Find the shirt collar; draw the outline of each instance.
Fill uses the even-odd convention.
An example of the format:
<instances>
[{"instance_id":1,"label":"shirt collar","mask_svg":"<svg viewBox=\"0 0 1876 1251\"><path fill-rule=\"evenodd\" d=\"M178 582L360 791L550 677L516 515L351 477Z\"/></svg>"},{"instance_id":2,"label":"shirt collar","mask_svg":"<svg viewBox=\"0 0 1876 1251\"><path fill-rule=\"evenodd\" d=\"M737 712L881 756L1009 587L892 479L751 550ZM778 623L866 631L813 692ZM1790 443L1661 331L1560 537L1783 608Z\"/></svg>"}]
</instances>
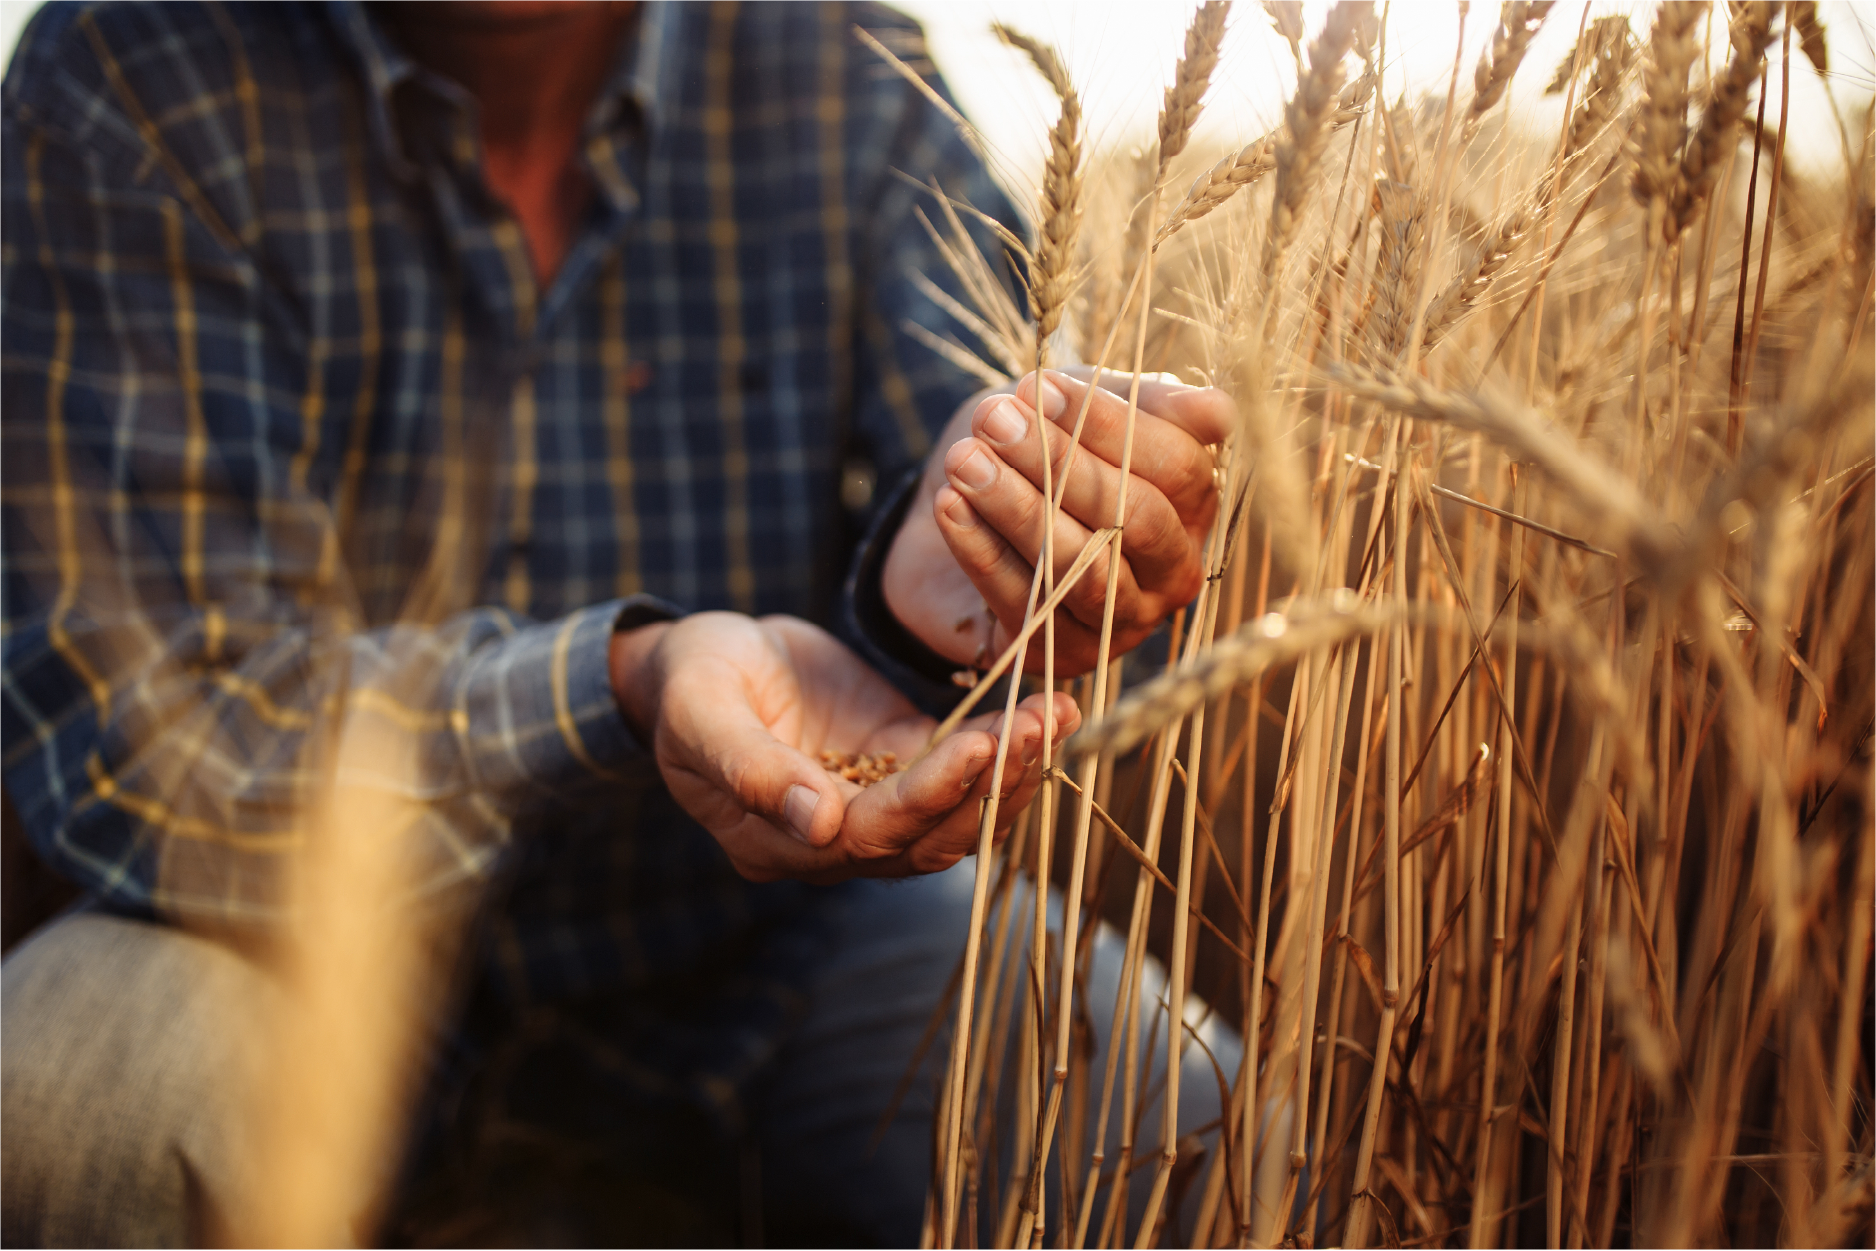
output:
<instances>
[{"instance_id":1,"label":"shirt collar","mask_svg":"<svg viewBox=\"0 0 1876 1251\"><path fill-rule=\"evenodd\" d=\"M328 0L324 7L334 30L359 67L366 90L371 139L395 176L406 181L419 173L407 150L397 118L395 101L399 88L408 83L421 83L448 100L467 103L467 94L456 84L430 72L410 59L372 16L362 0ZM598 129L615 127L635 109L648 127L655 123L661 94L661 67L676 4L641 0L634 28L588 118L586 130L589 137Z\"/></svg>"},{"instance_id":2,"label":"shirt collar","mask_svg":"<svg viewBox=\"0 0 1876 1251\"><path fill-rule=\"evenodd\" d=\"M585 128L589 136L599 128L616 124L625 105L634 105L648 129L655 125L659 106L663 94L661 72L676 5L665 0L640 0L633 29L620 53L618 62L596 101Z\"/></svg>"}]
</instances>

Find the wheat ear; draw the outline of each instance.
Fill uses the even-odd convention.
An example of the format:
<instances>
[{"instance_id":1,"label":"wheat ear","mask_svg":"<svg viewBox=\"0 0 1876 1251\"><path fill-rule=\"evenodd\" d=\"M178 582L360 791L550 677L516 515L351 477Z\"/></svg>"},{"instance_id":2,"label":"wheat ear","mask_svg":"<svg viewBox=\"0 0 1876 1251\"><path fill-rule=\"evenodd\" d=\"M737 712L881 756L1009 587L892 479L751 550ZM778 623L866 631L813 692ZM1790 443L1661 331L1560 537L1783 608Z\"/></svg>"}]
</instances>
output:
<instances>
[{"instance_id":1,"label":"wheat ear","mask_svg":"<svg viewBox=\"0 0 1876 1251\"><path fill-rule=\"evenodd\" d=\"M1588 38L1593 65L1589 87L1571 119L1564 147L1565 156L1572 156L1593 142L1609 122L1621 97L1621 88L1636 55L1625 15L1599 19L1591 26ZM1560 91L1572 81L1571 63L1567 59L1551 89Z\"/></svg>"},{"instance_id":2,"label":"wheat ear","mask_svg":"<svg viewBox=\"0 0 1876 1251\"><path fill-rule=\"evenodd\" d=\"M1049 147L1040 197L1038 240L1030 270L1029 299L1041 358L1046 340L1059 325L1068 302L1074 271L1074 250L1081 217L1081 109L1079 97L1055 49L999 22L991 28L1003 42L1028 54L1058 97L1061 112L1049 133Z\"/></svg>"},{"instance_id":3,"label":"wheat ear","mask_svg":"<svg viewBox=\"0 0 1876 1251\"><path fill-rule=\"evenodd\" d=\"M1230 0L1207 0L1196 13L1186 33L1182 58L1176 67L1173 84L1166 89L1158 125L1158 169L1161 182L1169 163L1185 149L1203 106L1211 77L1216 67Z\"/></svg>"},{"instance_id":4,"label":"wheat ear","mask_svg":"<svg viewBox=\"0 0 1876 1251\"><path fill-rule=\"evenodd\" d=\"M1530 208L1520 207L1509 213L1469 267L1452 281L1430 305L1425 315L1422 346L1429 351L1466 315L1504 267L1531 227L1533 220Z\"/></svg>"},{"instance_id":5,"label":"wheat ear","mask_svg":"<svg viewBox=\"0 0 1876 1251\"><path fill-rule=\"evenodd\" d=\"M1156 234L1154 246L1159 246L1186 224L1203 217L1222 205L1240 190L1253 184L1276 168L1276 152L1283 132L1279 129L1268 133L1221 160L1196 179L1181 202L1169 213L1166 222ZM1371 71L1345 87L1338 97L1335 112L1330 116L1329 127L1332 133L1358 119L1373 91L1376 77Z\"/></svg>"},{"instance_id":6,"label":"wheat ear","mask_svg":"<svg viewBox=\"0 0 1876 1251\"><path fill-rule=\"evenodd\" d=\"M1775 5L1767 0L1750 0L1739 6L1728 30L1732 53L1722 74L1714 81L1708 103L1681 159L1679 183L1666 222L1667 237L1671 242L1685 232L1712 189L1725 156L1733 149L1735 137L1753 81L1759 76L1761 64L1772 39L1772 18Z\"/></svg>"},{"instance_id":7,"label":"wheat ear","mask_svg":"<svg viewBox=\"0 0 1876 1251\"><path fill-rule=\"evenodd\" d=\"M1462 135L1467 141L1476 133L1486 115L1502 98L1527 51L1531 40L1541 26L1553 4L1547 0L1509 0L1501 6L1500 22L1487 49L1482 53L1475 72L1475 93L1467 112Z\"/></svg>"},{"instance_id":8,"label":"wheat ear","mask_svg":"<svg viewBox=\"0 0 1876 1251\"><path fill-rule=\"evenodd\" d=\"M1829 60L1825 29L1818 18L1816 0L1795 0L1787 6L1787 19L1800 40L1801 50L1819 75L1829 75Z\"/></svg>"},{"instance_id":9,"label":"wheat ear","mask_svg":"<svg viewBox=\"0 0 1876 1251\"><path fill-rule=\"evenodd\" d=\"M1293 604L1286 613L1271 613L1242 627L1235 634L1216 640L1203 656L1129 692L1104 718L1082 728L1065 746L1065 754L1075 756L1128 751L1157 730L1177 722L1196 707L1271 668L1312 651L1392 625L1399 615L1395 609L1361 604L1353 593L1344 590L1316 601Z\"/></svg>"},{"instance_id":10,"label":"wheat ear","mask_svg":"<svg viewBox=\"0 0 1876 1251\"><path fill-rule=\"evenodd\" d=\"M1263 271L1267 280L1274 276L1279 260L1293 238L1328 140L1327 124L1344 81L1342 61L1373 8L1366 0L1340 0L1330 12L1321 33L1310 47L1309 64L1285 110L1285 132L1276 149L1277 188L1263 254Z\"/></svg>"},{"instance_id":11,"label":"wheat ear","mask_svg":"<svg viewBox=\"0 0 1876 1251\"><path fill-rule=\"evenodd\" d=\"M1395 181L1382 181L1374 186L1380 220L1376 282L1377 302L1370 324L1380 357L1393 362L1404 356L1414 311L1412 302L1421 285L1420 275L1425 253L1427 206L1424 198L1411 187Z\"/></svg>"},{"instance_id":12,"label":"wheat ear","mask_svg":"<svg viewBox=\"0 0 1876 1251\"><path fill-rule=\"evenodd\" d=\"M1263 6L1275 31L1288 43L1300 75L1303 66L1301 45L1304 33L1303 6L1300 0L1263 0Z\"/></svg>"},{"instance_id":13,"label":"wheat ear","mask_svg":"<svg viewBox=\"0 0 1876 1251\"><path fill-rule=\"evenodd\" d=\"M1669 206L1681 191L1681 174L1678 156L1685 137L1689 69L1697 54L1695 34L1707 5L1686 0L1664 0L1657 10L1651 36L1649 58L1644 74L1644 100L1638 112L1633 175L1630 188L1636 201L1649 211L1651 240L1665 226Z\"/></svg>"}]
</instances>

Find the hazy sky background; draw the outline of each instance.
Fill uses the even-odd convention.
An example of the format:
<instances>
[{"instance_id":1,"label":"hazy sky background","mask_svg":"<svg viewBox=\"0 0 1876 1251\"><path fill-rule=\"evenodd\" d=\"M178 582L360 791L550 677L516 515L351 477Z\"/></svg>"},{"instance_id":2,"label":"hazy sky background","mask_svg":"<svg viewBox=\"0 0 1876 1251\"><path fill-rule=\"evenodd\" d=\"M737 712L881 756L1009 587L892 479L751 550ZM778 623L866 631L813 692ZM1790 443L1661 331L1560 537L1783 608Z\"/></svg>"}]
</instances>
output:
<instances>
[{"instance_id":1,"label":"hazy sky background","mask_svg":"<svg viewBox=\"0 0 1876 1251\"><path fill-rule=\"evenodd\" d=\"M1081 92L1092 139L1130 144L1150 140L1163 89L1179 54L1193 3L1153 0L896 0L896 5L924 22L934 57L965 110L997 150L1021 168L1039 168L1045 131L1055 112L1054 100L1026 60L989 35L990 21L1002 21L1058 45ZM1240 2L1234 6L1219 67L1199 130L1221 141L1245 142L1274 126L1294 85L1295 69L1288 45L1274 31L1259 4ZM1388 22L1384 91L1391 100L1401 92L1446 94L1460 29L1456 2L1394 2ZM1564 98L1542 96L1542 90L1573 45L1585 5L1559 2L1534 41L1510 92L1513 118L1547 136L1556 135ZM1872 4L1826 3L1818 7L1829 36L1834 93L1851 128L1873 82ZM1794 42L1788 158L1806 166L1838 161L1841 142L1821 83ZM1472 4L1464 35L1459 99L1469 96L1473 69L1497 22L1498 4ZM1592 3L1589 16L1627 13L1644 42L1654 5ZM1723 5L1715 5L1711 57L1717 69L1727 53ZM1775 126L1782 77L1774 44L1767 127ZM1313 37L1330 5L1326 1L1304 4L1306 32Z\"/></svg>"},{"instance_id":2,"label":"hazy sky background","mask_svg":"<svg viewBox=\"0 0 1876 1251\"><path fill-rule=\"evenodd\" d=\"M1059 46L1079 86L1093 143L1134 144L1148 137L1194 4L1182 0L896 0L925 25L934 58L971 119L1014 172L1039 167L1044 130L1053 117L1055 104L1028 63L989 35L989 23L999 19ZM1242 1L1235 6L1201 132L1223 142L1244 142L1272 127L1295 81L1289 46L1272 31L1260 5ZM1392 5L1388 28L1384 92L1446 92L1459 31L1458 5L1450 0L1403 0ZM1574 42L1584 5L1560 2L1536 39L1510 94L1514 118L1545 135L1556 133L1563 98L1541 96L1542 88ZM1852 126L1875 81L1872 24L1876 6L1838 2L1818 6L1829 37L1837 104ZM1823 88L1794 44L1788 157L1803 167L1835 162L1840 144ZM1473 3L1463 39L1461 98L1469 92L1472 69L1497 20L1498 5ZM0 46L9 57L20 29L37 5L29 0L0 0ZM1653 4L1592 3L1591 16L1626 12L1644 41ZM1723 5L1714 5L1711 58L1718 66L1726 54ZM1329 6L1325 1L1305 4L1305 27L1313 36ZM1780 77L1775 45L1767 126L1777 114Z\"/></svg>"}]
</instances>

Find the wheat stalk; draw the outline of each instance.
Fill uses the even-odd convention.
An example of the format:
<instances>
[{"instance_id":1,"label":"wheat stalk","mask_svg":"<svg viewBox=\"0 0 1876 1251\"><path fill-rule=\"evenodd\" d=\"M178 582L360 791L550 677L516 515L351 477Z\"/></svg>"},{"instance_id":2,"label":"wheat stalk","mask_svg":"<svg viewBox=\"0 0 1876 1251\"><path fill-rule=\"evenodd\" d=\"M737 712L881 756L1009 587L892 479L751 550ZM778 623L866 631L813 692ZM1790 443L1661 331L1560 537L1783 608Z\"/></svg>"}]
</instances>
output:
<instances>
[{"instance_id":1,"label":"wheat stalk","mask_svg":"<svg viewBox=\"0 0 1876 1251\"><path fill-rule=\"evenodd\" d=\"M1198 1175L1196 1245L1496 1242L1528 1207L1556 1245L1737 1240L1849 1241L1867 1218L1857 1170L1871 1146L1866 1122L1825 1114L1869 1097L1860 1020L1867 940L1850 922L1873 860L1845 816L1865 809L1802 783L1856 759L1869 705L1861 631L1873 600L1868 348L1873 318L1865 186L1845 178L1846 228L1825 221L1826 183L1807 175L1802 214L1778 213L1766 297L1739 325L1759 380L1741 393L1734 451L1715 434L1729 364L1698 352L1706 283L1754 284L1713 263L1741 215L1723 187L1762 8L1733 10L1731 59L1711 80L1691 130L1668 52L1699 46L1683 11L1660 14L1627 145L1601 140L1625 109L1634 54L1622 19L1584 20L1555 86L1570 93L1537 179L1507 202L1517 135L1463 162L1454 155L1524 56L1535 14L1509 5L1465 101L1456 58L1445 113L1407 98L1345 162L1359 212L1346 224L1292 130L1329 55L1317 38L1280 131L1222 154L1162 218L1159 154L1104 166L1117 194L1086 198L1096 290L1072 314L1099 366L1128 325L1136 418L1144 367L1184 367L1227 382L1239 408L1198 600L1177 616L1165 674L1117 700L1111 656L1082 688L1085 726L1047 782L1078 792L1066 918L1052 926L1027 895L1022 918L975 941L997 999L973 1016L958 1115L971 1144L1015 1143L1013 1167L972 1151L958 1170L986 1192L984 1236L1020 1244L1154 1244L1168 1237L1192 1129L1179 1117L1181 1018L1219 960L1241 979L1224 1012L1244 1022L1244 1058L1220 1099L1225 1123ZM1101 898L1097 831L1134 885L1115 1002L1105 1070L1090 1072L1075 1044L1090 910ZM1475 360L1456 329L1516 273L1529 243L1531 284L1491 353ZM1704 214L1689 318L1670 236ZM1264 226L1216 209L1274 173L1279 184ZM1047 874L1053 798L1025 818L1027 871ZM1643 199L1598 194L1624 158L1660 177ZM1039 570L1021 638L1047 637L1047 576ZM1150 951L1166 961L1166 999L1140 1003ZM1158 247L1208 213L1215 224L1201 246ZM1317 282L1279 282L1289 254L1310 258ZM1360 107L1373 87L1335 83L1337 113ZM1442 231L1471 216L1465 252L1441 247ZM1627 349L1665 323L1674 352ZM1476 189L1497 183L1497 212L1472 216ZM1623 274L1652 271L1639 315ZM1550 231L1566 192L1580 200L1556 242ZM959 303L984 328L999 324L974 295ZM1294 594L1265 611L1270 576ZM1371 51L1363 18L1344 50ZM1081 555L1114 556L1112 530Z\"/></svg>"}]
</instances>

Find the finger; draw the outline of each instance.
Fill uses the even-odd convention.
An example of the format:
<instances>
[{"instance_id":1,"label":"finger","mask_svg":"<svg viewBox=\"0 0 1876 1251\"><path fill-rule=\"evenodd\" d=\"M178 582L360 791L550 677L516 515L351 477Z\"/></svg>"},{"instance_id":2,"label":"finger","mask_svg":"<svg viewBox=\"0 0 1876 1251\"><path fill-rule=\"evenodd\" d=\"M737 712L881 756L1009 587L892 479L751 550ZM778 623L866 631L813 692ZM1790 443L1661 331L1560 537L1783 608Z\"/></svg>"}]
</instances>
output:
<instances>
[{"instance_id":1,"label":"finger","mask_svg":"<svg viewBox=\"0 0 1876 1251\"><path fill-rule=\"evenodd\" d=\"M1043 695L1030 696L1018 709L998 807L995 841L1000 843L1011 827L1017 814L1031 802L1041 780L1040 769ZM966 800L908 851L909 867L916 872L938 872L977 848L980 835L980 802L989 795L995 769L986 769ZM1071 697L1058 692L1053 699L1054 740L1057 747L1080 726L1079 712ZM1003 721L1001 712L972 720L971 724L997 726Z\"/></svg>"},{"instance_id":2,"label":"finger","mask_svg":"<svg viewBox=\"0 0 1876 1251\"><path fill-rule=\"evenodd\" d=\"M658 736L664 770L680 803L713 833L740 828L744 815L756 815L807 848L826 847L840 830L846 804L834 778L802 752L777 740L749 703L741 675L698 668L674 677L664 688L665 732Z\"/></svg>"},{"instance_id":3,"label":"finger","mask_svg":"<svg viewBox=\"0 0 1876 1251\"><path fill-rule=\"evenodd\" d=\"M967 731L951 735L910 768L891 775L863 791L850 802L840 836L842 851L859 861L876 861L895 856L936 828L962 804L983 775L989 773L996 748L996 737L983 731Z\"/></svg>"},{"instance_id":4,"label":"finger","mask_svg":"<svg viewBox=\"0 0 1876 1251\"><path fill-rule=\"evenodd\" d=\"M979 516L961 494L947 483L934 498L934 517L949 549L998 622L988 650L1000 654L1020 630L1028 608L1034 566ZM1091 624L1071 611L1058 611L1056 623L1057 662L1064 673L1079 673L1094 662L1098 646L1099 611L1082 602L1079 608L1093 620ZM1100 555L1098 567L1086 572L1076 590L1086 596L1084 586L1104 591L1106 555ZM1031 648L1029 667L1040 667L1040 648ZM1066 558L1072 564L1073 549Z\"/></svg>"},{"instance_id":5,"label":"finger","mask_svg":"<svg viewBox=\"0 0 1876 1251\"><path fill-rule=\"evenodd\" d=\"M1010 747L1002 760L1002 778L995 766L1002 713L975 717L911 768L873 785L851 801L840 845L862 873L878 876L939 871L977 848L984 801L1000 780L998 830L1004 832L1034 789L1043 727L1040 696L1033 696L1018 707L1010 729ZM1058 694L1055 709L1058 740L1073 729L1063 719L1077 716L1072 700ZM943 756L950 750L964 758L961 771Z\"/></svg>"},{"instance_id":6,"label":"finger","mask_svg":"<svg viewBox=\"0 0 1876 1251\"><path fill-rule=\"evenodd\" d=\"M1141 404L1135 416L1131 471L1156 487L1183 517L1197 515L1213 492L1213 456L1199 436L1162 417L1144 401L1149 394L1183 418L1195 412L1210 417L1219 403L1229 404L1229 399L1172 402L1170 385L1162 383L1150 388L1143 382ZM1072 433L1085 402L1087 409L1081 441L1083 449L1115 466L1121 465L1126 444L1128 403L1125 396L1101 387L1092 389L1064 374L1048 371L1041 409L1055 425ZM1033 374L1019 385L1018 395L1027 404L1032 404ZM1200 434L1213 434L1209 421ZM978 406L995 405L995 397Z\"/></svg>"},{"instance_id":7,"label":"finger","mask_svg":"<svg viewBox=\"0 0 1876 1251\"><path fill-rule=\"evenodd\" d=\"M1080 726L1080 709L1071 696L1057 691L1051 705L1045 705L1043 693L1031 694L1018 704L1013 725L1012 759L1021 759L1025 740L1035 740L1041 731L1044 707L1052 709L1054 725L1059 734L1065 725L1069 733ZM999 710L969 718L961 724L958 731L975 730L995 735L999 732L1005 715Z\"/></svg>"},{"instance_id":8,"label":"finger","mask_svg":"<svg viewBox=\"0 0 1876 1251\"><path fill-rule=\"evenodd\" d=\"M1156 588L1175 581L1164 593L1185 598L1196 593L1202 536L1217 508L1212 496L1188 523L1153 484L1135 475L1127 493L1122 552L1139 587ZM1089 529L1112 524L1118 507L1122 477L1119 468L1092 454L1077 454L1068 468L1065 491L1059 483L1072 440L1070 434L1053 423L1041 423L1049 444L1053 484L1061 494L1061 511ZM997 396L972 415L975 436L992 446L999 459L1039 494L1044 481L1042 453L1035 434L1036 423L1032 411L1018 399ZM1015 496L1021 489L1017 479L999 477L982 500L975 501L981 514L995 514L997 496Z\"/></svg>"},{"instance_id":9,"label":"finger","mask_svg":"<svg viewBox=\"0 0 1876 1251\"><path fill-rule=\"evenodd\" d=\"M1236 426L1236 406L1228 394L1215 387L1196 387L1163 373L1142 373L1139 394L1139 408L1180 427L1202 444L1210 445L1222 442ZM1132 374L1102 369L1099 384L1101 389L1125 401L1131 388ZM1084 383L1094 374L1092 367L1083 366L1058 372L1074 383ZM1078 410L1079 394L1072 400L1071 415Z\"/></svg>"},{"instance_id":10,"label":"finger","mask_svg":"<svg viewBox=\"0 0 1876 1251\"><path fill-rule=\"evenodd\" d=\"M1028 479L1011 469L994 449L974 438L960 441L947 453L946 462L950 472L949 487L960 495L978 518L987 523L1031 570L1040 557L1047 512L1042 494ZM1108 554L1104 551L1094 557L1099 569L1091 568L1068 593L1063 605L1071 616L1090 630L1098 631L1105 607ZM1054 519L1056 578L1064 578L1090 536L1090 530L1072 517L1058 511ZM1129 621L1139 612L1140 586L1124 561L1116 587L1115 618ZM1026 606L1028 586L1022 592Z\"/></svg>"}]
</instances>

